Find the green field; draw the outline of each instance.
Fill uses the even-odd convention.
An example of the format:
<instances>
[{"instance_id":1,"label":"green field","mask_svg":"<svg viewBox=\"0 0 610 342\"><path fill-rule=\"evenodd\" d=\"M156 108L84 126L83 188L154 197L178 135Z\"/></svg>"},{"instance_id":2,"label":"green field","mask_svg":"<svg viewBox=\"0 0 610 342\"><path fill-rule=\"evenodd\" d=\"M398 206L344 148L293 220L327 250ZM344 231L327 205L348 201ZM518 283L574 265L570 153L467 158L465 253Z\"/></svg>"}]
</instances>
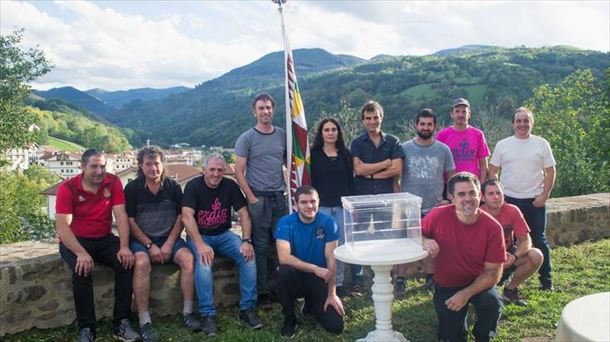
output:
<instances>
[{"instance_id":1,"label":"green field","mask_svg":"<svg viewBox=\"0 0 610 342\"><path fill-rule=\"evenodd\" d=\"M68 152L77 152L85 150L85 148L79 145L74 143L49 136L48 140L47 141L47 145L49 145L57 149Z\"/></svg>"},{"instance_id":2,"label":"green field","mask_svg":"<svg viewBox=\"0 0 610 342\"><path fill-rule=\"evenodd\" d=\"M504 309L495 341L515 342L523 340L552 341L563 307L571 301L582 296L610 290L610 239L593 242L587 242L569 247L560 247L553 249L554 282L556 290L552 292L543 292L538 290L538 280L530 279L522 288L522 292L529 304L526 308L508 304ZM283 341L278 332L282 323L281 307L276 303L271 311L258 310L266 327L259 331L252 331L240 325L235 309L219 309L218 316L220 331L218 337L210 338L188 332L181 325L181 318L177 315L166 317L153 317L153 322L161 334L161 341L198 341L202 340L225 341ZM401 332L412 342L435 341L437 320L432 303L432 293L421 288L423 282L419 279L410 279L408 283L407 295L405 299L395 301L393 305L393 321L394 329ZM345 298L344 303L346 312L344 333L337 337L323 331L313 319L297 314L299 321L298 335L292 341L351 341L363 337L374 328L374 311L370 294L362 298ZM4 341L72 341L76 336L77 332L74 326L44 330L35 329L16 335L3 337ZM98 326L98 341L112 341L109 320L102 320ZM137 316L134 312L132 321L137 323Z\"/></svg>"}]
</instances>

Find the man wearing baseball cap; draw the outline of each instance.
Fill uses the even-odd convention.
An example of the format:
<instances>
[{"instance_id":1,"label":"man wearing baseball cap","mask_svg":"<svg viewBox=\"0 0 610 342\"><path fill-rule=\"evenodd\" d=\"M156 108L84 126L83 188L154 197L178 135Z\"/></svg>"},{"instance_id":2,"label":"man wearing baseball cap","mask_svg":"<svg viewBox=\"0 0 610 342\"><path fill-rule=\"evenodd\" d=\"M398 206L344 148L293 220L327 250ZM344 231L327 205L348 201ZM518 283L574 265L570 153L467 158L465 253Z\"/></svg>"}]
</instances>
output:
<instances>
[{"instance_id":1,"label":"man wearing baseball cap","mask_svg":"<svg viewBox=\"0 0 610 342\"><path fill-rule=\"evenodd\" d=\"M453 124L440 131L437 135L437 140L444 143L449 146L453 156L456 168L456 172L466 171L474 174L478 177L480 181L485 181L487 177L487 159L490 153L485 137L482 131L469 125L468 121L471 116L471 107L469 102L464 98L457 98L453 102L450 114Z\"/></svg>"}]
</instances>

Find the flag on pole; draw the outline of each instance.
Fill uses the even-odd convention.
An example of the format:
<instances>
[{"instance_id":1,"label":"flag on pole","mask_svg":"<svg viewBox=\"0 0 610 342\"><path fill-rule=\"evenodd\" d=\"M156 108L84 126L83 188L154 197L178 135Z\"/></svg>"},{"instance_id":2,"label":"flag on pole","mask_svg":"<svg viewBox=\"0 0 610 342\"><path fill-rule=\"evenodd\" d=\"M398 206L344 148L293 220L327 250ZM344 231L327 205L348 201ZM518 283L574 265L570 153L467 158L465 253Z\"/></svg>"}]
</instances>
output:
<instances>
[{"instance_id":1,"label":"flag on pole","mask_svg":"<svg viewBox=\"0 0 610 342\"><path fill-rule=\"evenodd\" d=\"M288 176L289 186L288 196L290 211L296 210L295 192L302 185L311 185L310 166L310 154L308 138L308 132L304 108L297 81L293 56L285 29L284 20L281 3L278 3L281 18L282 30L285 52L285 87L286 109L287 155Z\"/></svg>"}]
</instances>

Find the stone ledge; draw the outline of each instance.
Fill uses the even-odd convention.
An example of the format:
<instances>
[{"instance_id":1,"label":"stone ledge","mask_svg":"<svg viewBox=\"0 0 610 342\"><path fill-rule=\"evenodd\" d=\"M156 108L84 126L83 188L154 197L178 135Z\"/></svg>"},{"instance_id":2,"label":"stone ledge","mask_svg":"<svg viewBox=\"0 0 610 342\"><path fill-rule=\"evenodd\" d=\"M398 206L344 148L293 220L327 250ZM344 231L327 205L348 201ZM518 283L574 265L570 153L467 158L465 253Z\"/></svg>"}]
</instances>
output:
<instances>
[{"instance_id":1,"label":"stone ledge","mask_svg":"<svg viewBox=\"0 0 610 342\"><path fill-rule=\"evenodd\" d=\"M74 321L75 317L73 302L70 271L59 255L57 242L28 241L0 246L0 337L33 328L50 328L69 325ZM182 298L179 285L179 267L173 265L154 265L151 274L151 286L150 309L152 314L163 316L180 313L182 309ZM237 283L237 271L233 261L216 256L214 266L214 293L216 305L229 306L237 303L239 299L239 291ZM96 315L98 319L111 317L113 305L113 274L110 268L96 264L93 272ZM136 311L134 302L132 312Z\"/></svg>"},{"instance_id":2,"label":"stone ledge","mask_svg":"<svg viewBox=\"0 0 610 342\"><path fill-rule=\"evenodd\" d=\"M70 272L59 256L57 241L51 242L23 242L0 246L0 337L33 328L50 328L72 324L75 318L71 287ZM603 193L580 196L551 199L548 204L548 237L551 245L570 245L589 240L593 241L610 237L610 194ZM154 266L151 276L151 294L150 307L153 314L161 316L175 314L181 311L182 300L179 288L179 268L173 265ZM227 259L216 258L214 267L215 301L218 306L228 306L237 303L239 299L239 289L237 283L237 271L233 263ZM101 266L94 269L94 287L97 318L111 317L113 303L113 288L112 273L109 268ZM423 270L421 263L415 263L410 269L412 274L420 274Z\"/></svg>"}]
</instances>

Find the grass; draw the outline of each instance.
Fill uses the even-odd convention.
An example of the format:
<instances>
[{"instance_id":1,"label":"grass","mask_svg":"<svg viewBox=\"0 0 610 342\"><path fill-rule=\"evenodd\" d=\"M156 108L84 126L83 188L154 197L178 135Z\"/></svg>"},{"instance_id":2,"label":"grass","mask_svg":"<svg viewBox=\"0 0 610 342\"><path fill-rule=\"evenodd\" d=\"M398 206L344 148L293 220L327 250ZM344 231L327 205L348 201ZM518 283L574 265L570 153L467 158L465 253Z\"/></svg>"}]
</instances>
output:
<instances>
[{"instance_id":1,"label":"grass","mask_svg":"<svg viewBox=\"0 0 610 342\"><path fill-rule=\"evenodd\" d=\"M610 239L600 241L583 243L569 247L561 247L553 249L554 276L556 291L551 293L537 290L538 282L531 278L522 288L523 294L530 304L526 307L506 306L499 327L498 335L494 341L518 341L528 337L535 337L539 340L552 340L563 307L573 299L586 295L610 290ZM409 288L406 299L394 302L393 311L393 319L394 329L401 332L412 342L436 340L436 317L431 301L431 293L418 288L424 283L418 279L408 280ZM345 332L338 337L325 332L311 319L299 316L299 332L294 341L351 341L363 337L374 328L374 312L371 297L362 298L347 298L344 302L346 309ZM260 331L250 331L240 325L234 309L223 309L218 313L220 331L219 336L205 340L218 341L282 341L278 334L282 321L279 305L275 305L272 311L258 311L266 326ZM153 317L154 324L160 332L163 341L200 341L203 335L189 333L182 328L180 317L176 315L168 317ZM34 329L17 335L3 337L5 341L71 341L76 337L77 330L74 326L45 330ZM98 332L98 341L112 341L109 320L99 321Z\"/></svg>"},{"instance_id":2,"label":"grass","mask_svg":"<svg viewBox=\"0 0 610 342\"><path fill-rule=\"evenodd\" d=\"M76 152L83 151L85 148L79 145L74 143L49 136L48 139L47 144L53 147L63 151L72 152Z\"/></svg>"}]
</instances>

